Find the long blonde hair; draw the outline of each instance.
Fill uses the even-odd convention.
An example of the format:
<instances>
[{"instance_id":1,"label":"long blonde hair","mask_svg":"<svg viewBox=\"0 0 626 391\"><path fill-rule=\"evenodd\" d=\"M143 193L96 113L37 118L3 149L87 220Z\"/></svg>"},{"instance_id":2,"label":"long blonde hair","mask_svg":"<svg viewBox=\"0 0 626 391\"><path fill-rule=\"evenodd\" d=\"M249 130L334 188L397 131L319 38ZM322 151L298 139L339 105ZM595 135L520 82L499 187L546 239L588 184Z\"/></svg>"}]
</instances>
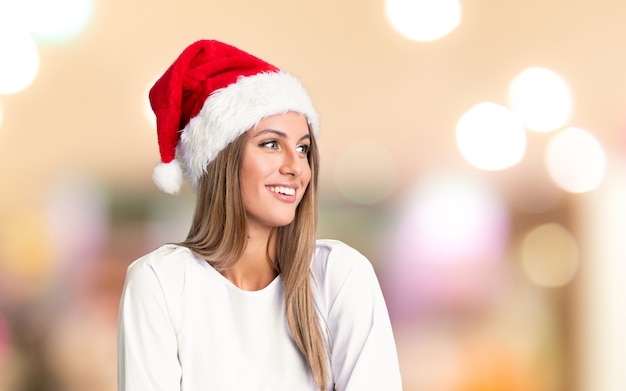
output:
<instances>
[{"instance_id":1,"label":"long blonde hair","mask_svg":"<svg viewBox=\"0 0 626 391\"><path fill-rule=\"evenodd\" d=\"M281 276L284 286L286 314L289 327L295 342L308 364L316 385L322 390L326 390L328 377L328 354L318 319L315 312L315 306L310 283L310 263L314 255L318 208L317 190L319 166L319 150L311 132L311 146L308 153L308 158L311 171L311 180L300 203L297 207L294 220L290 224L275 229L276 241L276 250L275 257L268 253L268 260L274 260L272 265ZM244 151L248 135L244 133L219 153L214 161L209 164L205 173L198 183L196 209L186 241L179 243L210 262L218 270L224 270L236 263L243 252L246 241L246 228L245 212L240 189L240 176Z\"/></svg>"}]
</instances>

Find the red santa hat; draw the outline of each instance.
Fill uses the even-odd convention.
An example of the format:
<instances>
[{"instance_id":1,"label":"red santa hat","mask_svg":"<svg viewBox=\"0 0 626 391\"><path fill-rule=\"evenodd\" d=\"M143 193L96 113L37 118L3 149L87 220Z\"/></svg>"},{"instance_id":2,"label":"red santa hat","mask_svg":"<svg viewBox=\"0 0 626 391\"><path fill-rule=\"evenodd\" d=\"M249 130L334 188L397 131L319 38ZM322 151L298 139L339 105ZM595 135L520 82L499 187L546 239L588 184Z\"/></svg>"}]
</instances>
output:
<instances>
[{"instance_id":1,"label":"red santa hat","mask_svg":"<svg viewBox=\"0 0 626 391\"><path fill-rule=\"evenodd\" d=\"M304 114L315 136L319 128L319 117L305 88L296 77L250 54L227 44L213 40L200 40L186 48L150 90L149 97L151 106L156 116L157 133L161 162L154 168L153 179L159 189L167 193L176 194L180 191L184 176L188 179L195 189L207 166L221 150L264 118L271 115L292 111Z\"/></svg>"}]
</instances>

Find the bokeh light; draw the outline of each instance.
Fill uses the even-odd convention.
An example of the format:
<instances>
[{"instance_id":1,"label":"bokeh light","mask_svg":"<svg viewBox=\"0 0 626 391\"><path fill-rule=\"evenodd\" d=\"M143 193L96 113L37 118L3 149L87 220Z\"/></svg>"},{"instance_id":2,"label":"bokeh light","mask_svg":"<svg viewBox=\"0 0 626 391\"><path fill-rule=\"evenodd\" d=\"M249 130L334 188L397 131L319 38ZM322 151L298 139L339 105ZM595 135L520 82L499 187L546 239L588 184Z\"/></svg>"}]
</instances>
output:
<instances>
[{"instance_id":1,"label":"bokeh light","mask_svg":"<svg viewBox=\"0 0 626 391\"><path fill-rule=\"evenodd\" d=\"M341 194L348 200L361 204L373 204L381 201L393 193L397 186L398 170L398 165L395 158L389 150L379 142L372 140L360 140L347 147L338 157L335 163L334 174L333 178L335 185Z\"/></svg>"},{"instance_id":2,"label":"bokeh light","mask_svg":"<svg viewBox=\"0 0 626 391\"><path fill-rule=\"evenodd\" d=\"M562 127L569 121L572 113L572 96L568 85L560 75L548 69L539 67L530 67L525 70L515 77L509 87L509 97L511 109L518 114L525 126L530 130L540 132L552 131Z\"/></svg>"},{"instance_id":3,"label":"bokeh light","mask_svg":"<svg viewBox=\"0 0 626 391\"><path fill-rule=\"evenodd\" d=\"M553 136L549 142L546 154L546 164L551 177L557 185L568 192L577 193L586 192L596 189L603 181L606 173L607 157L601 142L590 132L580 128L570 127Z\"/></svg>"},{"instance_id":4,"label":"bokeh light","mask_svg":"<svg viewBox=\"0 0 626 391\"><path fill-rule=\"evenodd\" d=\"M3 19L3 24L0 27L0 94L12 94L21 91L30 85L36 76L39 69L39 54L37 46L31 36L26 32L10 23L4 23L7 19Z\"/></svg>"},{"instance_id":5,"label":"bokeh light","mask_svg":"<svg viewBox=\"0 0 626 391\"><path fill-rule=\"evenodd\" d=\"M3 278L2 293L14 298L25 299L34 297L42 293L47 287L48 279L53 268L51 253L51 244L45 228L43 214L35 210L28 210L16 209L13 213L3 216L5 225L0 227L0 263L1 271L11 278Z\"/></svg>"},{"instance_id":6,"label":"bokeh light","mask_svg":"<svg viewBox=\"0 0 626 391\"><path fill-rule=\"evenodd\" d=\"M408 209L402 214L406 217L405 233L414 238L410 242L417 259L427 262L446 263L455 263L480 259L490 260L498 257L499 251L503 248L502 235L506 232L507 218L504 204L493 188L475 178L458 174L447 174L443 175L433 175L423 179L410 200Z\"/></svg>"},{"instance_id":7,"label":"bokeh light","mask_svg":"<svg viewBox=\"0 0 626 391\"><path fill-rule=\"evenodd\" d=\"M419 41L433 41L442 37L448 34L456 28L460 22L461 16L461 7L458 0L386 0L386 13L389 20L395 29L402 35L412 40Z\"/></svg>"},{"instance_id":8,"label":"bokeh light","mask_svg":"<svg viewBox=\"0 0 626 391\"><path fill-rule=\"evenodd\" d=\"M521 259L523 269L527 277L535 284L547 287L558 287L563 286L570 282L578 269L579 259L579 252L577 242L568 230L556 223L549 223L537 227L527 233L522 242Z\"/></svg>"},{"instance_id":9,"label":"bokeh light","mask_svg":"<svg viewBox=\"0 0 626 391\"><path fill-rule=\"evenodd\" d=\"M456 140L458 148L465 159L475 167L485 170L500 170L516 165L523 157L527 146L526 134L521 122L515 114L505 107L489 102L482 102L468 110L458 121L456 129Z\"/></svg>"},{"instance_id":10,"label":"bokeh light","mask_svg":"<svg viewBox=\"0 0 626 391\"><path fill-rule=\"evenodd\" d=\"M393 286L389 288L389 294L396 306L394 312L402 315L434 306L479 306L491 300L502 283L503 258L508 239L510 225L508 211L502 198L492 186L476 178L456 173L436 173L423 178L398 212L398 216L392 236L389 240L391 246L390 250Z\"/></svg>"},{"instance_id":11,"label":"bokeh light","mask_svg":"<svg viewBox=\"0 0 626 391\"><path fill-rule=\"evenodd\" d=\"M99 251L105 236L108 225L106 202L102 191L94 181L81 175L66 176L58 178L47 194L46 215L46 223L48 232L52 245L50 252L57 266L74 262L86 263L93 258L93 254Z\"/></svg>"},{"instance_id":12,"label":"bokeh light","mask_svg":"<svg viewBox=\"0 0 626 391\"><path fill-rule=\"evenodd\" d=\"M91 19L94 7L94 0L0 0L9 3L16 3L11 6L14 13L13 18L18 21L24 29L30 33L39 41L53 43L63 42L73 38L83 31Z\"/></svg>"}]
</instances>

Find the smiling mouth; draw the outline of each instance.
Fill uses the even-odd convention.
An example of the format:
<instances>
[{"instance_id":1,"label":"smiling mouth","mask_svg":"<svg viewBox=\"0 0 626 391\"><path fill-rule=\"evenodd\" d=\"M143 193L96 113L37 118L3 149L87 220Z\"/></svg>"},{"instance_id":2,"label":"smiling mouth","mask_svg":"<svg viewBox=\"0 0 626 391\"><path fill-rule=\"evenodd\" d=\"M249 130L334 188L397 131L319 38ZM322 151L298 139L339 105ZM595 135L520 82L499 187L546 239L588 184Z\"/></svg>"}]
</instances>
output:
<instances>
[{"instance_id":1,"label":"smiling mouth","mask_svg":"<svg viewBox=\"0 0 626 391\"><path fill-rule=\"evenodd\" d=\"M295 189L286 187L278 186L268 186L268 188L271 192L279 194L288 195L295 195Z\"/></svg>"}]
</instances>

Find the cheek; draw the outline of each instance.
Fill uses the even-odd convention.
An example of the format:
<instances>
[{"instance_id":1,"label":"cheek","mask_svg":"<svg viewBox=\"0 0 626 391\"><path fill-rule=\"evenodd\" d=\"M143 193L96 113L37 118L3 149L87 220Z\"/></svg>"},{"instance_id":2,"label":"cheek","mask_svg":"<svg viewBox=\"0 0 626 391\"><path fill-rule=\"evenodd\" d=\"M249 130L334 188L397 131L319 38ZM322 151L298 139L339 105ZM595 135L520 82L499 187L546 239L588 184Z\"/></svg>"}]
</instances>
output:
<instances>
[{"instance_id":1,"label":"cheek","mask_svg":"<svg viewBox=\"0 0 626 391\"><path fill-rule=\"evenodd\" d=\"M264 181L267 176L268 171L267 164L259 160L254 161L244 161L244 164L242 164L241 174L240 178L242 191L244 193L251 193L255 191Z\"/></svg>"},{"instance_id":2,"label":"cheek","mask_svg":"<svg viewBox=\"0 0 626 391\"><path fill-rule=\"evenodd\" d=\"M240 178L240 186L242 198L245 201L250 195L251 190L254 188L254 183L256 182L254 178L254 173L252 167L244 164L241 169Z\"/></svg>"},{"instance_id":3,"label":"cheek","mask_svg":"<svg viewBox=\"0 0 626 391\"><path fill-rule=\"evenodd\" d=\"M312 172L310 166L307 165L303 173L302 178L304 184L308 186L309 182L310 183L312 176Z\"/></svg>"}]
</instances>

